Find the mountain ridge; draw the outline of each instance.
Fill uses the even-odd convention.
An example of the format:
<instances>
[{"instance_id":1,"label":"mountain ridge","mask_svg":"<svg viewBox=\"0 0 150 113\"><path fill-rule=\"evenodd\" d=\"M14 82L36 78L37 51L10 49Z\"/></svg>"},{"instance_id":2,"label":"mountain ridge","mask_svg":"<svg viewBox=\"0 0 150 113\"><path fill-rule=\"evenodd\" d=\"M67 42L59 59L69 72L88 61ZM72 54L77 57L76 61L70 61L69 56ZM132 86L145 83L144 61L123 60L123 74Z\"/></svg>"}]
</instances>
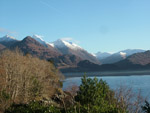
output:
<instances>
[{"instance_id":1,"label":"mountain ridge","mask_svg":"<svg viewBox=\"0 0 150 113\"><path fill-rule=\"evenodd\" d=\"M9 48L10 46L17 42L18 42L18 40L11 36L7 35L6 35L0 38L0 44L4 45L4 46Z\"/></svg>"},{"instance_id":2,"label":"mountain ridge","mask_svg":"<svg viewBox=\"0 0 150 113\"><path fill-rule=\"evenodd\" d=\"M28 54L28 53L34 56L39 58L48 60L54 63L56 67L64 72L64 70L69 71L105 71L118 70L137 69L149 69L150 63L150 51L147 51L139 49L129 49L117 52L117 53L112 54L108 53L104 53L104 57L106 57L108 63L109 62L108 58L114 56L115 59L116 57L116 61L115 62L114 58L112 63L104 64L100 65L99 61L96 58L96 57L79 46L71 42L68 42L64 40L60 39L52 43L48 43L44 41L41 36L36 35L31 36L33 37L29 36L26 37L22 40L16 40L16 39L9 36L7 36L0 38L0 50L3 50L7 48L13 50L18 47L24 54ZM104 59L102 59L102 64ZM7 39L6 40L6 41L3 40Z\"/></svg>"},{"instance_id":3,"label":"mountain ridge","mask_svg":"<svg viewBox=\"0 0 150 113\"><path fill-rule=\"evenodd\" d=\"M137 53L144 52L147 50L137 49L128 49L124 50L114 53L113 54L108 56L109 57L105 57L105 58L100 60L102 64L111 64L125 59L129 56L134 54Z\"/></svg>"},{"instance_id":4,"label":"mountain ridge","mask_svg":"<svg viewBox=\"0 0 150 113\"><path fill-rule=\"evenodd\" d=\"M138 70L149 70L150 68L150 50L147 50L149 51L138 53L136 53L130 56L129 56L125 59L112 64L107 64L97 65L88 61L82 61L78 63L78 67L74 68L63 69L61 70L63 73L70 72L86 72L101 71L99 72L108 71L106 72L113 71L128 71L135 70L133 71Z\"/></svg>"},{"instance_id":5,"label":"mountain ridge","mask_svg":"<svg viewBox=\"0 0 150 113\"><path fill-rule=\"evenodd\" d=\"M75 43L65 41L65 40L60 39L52 43L49 44L55 48L64 55L75 55L79 57L84 60L88 60L94 63L99 64L100 64L100 60L99 62L96 57L95 57L90 53L85 50L76 44L73 44Z\"/></svg>"},{"instance_id":6,"label":"mountain ridge","mask_svg":"<svg viewBox=\"0 0 150 113\"><path fill-rule=\"evenodd\" d=\"M47 59L51 57L56 57L60 55L60 53L58 53L58 52L54 50L50 50L41 44L30 36L25 37L23 40L22 40L12 45L11 48L12 49L18 48L22 50L25 54L29 53L34 56L39 56L37 57Z\"/></svg>"}]
</instances>

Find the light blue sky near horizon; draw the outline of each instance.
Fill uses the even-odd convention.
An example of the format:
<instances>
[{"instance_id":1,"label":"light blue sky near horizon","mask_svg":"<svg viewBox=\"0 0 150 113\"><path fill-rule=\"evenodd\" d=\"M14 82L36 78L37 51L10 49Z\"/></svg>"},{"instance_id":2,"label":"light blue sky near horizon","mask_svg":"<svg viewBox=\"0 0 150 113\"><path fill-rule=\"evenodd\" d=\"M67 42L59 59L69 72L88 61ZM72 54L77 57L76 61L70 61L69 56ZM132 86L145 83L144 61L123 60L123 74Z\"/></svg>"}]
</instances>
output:
<instances>
[{"instance_id":1,"label":"light blue sky near horizon","mask_svg":"<svg viewBox=\"0 0 150 113\"><path fill-rule=\"evenodd\" d=\"M42 35L44 40L48 42L52 42L60 38L72 38L72 41L76 43L91 53L95 53L99 51L106 52L115 52L126 49L146 49L146 50L150 49L150 0L0 0L0 37L7 34L11 35L20 40L29 35L32 36L33 34Z\"/></svg>"}]
</instances>

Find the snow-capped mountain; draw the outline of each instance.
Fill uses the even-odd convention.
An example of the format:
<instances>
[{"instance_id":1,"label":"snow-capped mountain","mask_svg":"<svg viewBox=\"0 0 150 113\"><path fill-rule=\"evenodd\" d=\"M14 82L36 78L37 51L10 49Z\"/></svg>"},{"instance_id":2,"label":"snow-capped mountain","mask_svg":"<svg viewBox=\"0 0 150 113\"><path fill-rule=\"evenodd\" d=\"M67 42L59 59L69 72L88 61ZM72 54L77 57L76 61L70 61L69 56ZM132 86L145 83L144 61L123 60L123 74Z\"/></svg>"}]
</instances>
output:
<instances>
[{"instance_id":1,"label":"snow-capped mountain","mask_svg":"<svg viewBox=\"0 0 150 113\"><path fill-rule=\"evenodd\" d=\"M3 41L7 42L17 40L13 37L8 35L6 35L0 38L0 42L4 42Z\"/></svg>"},{"instance_id":2,"label":"snow-capped mountain","mask_svg":"<svg viewBox=\"0 0 150 113\"><path fill-rule=\"evenodd\" d=\"M119 52L120 56L124 59L126 58L127 54L128 53L123 52Z\"/></svg>"},{"instance_id":3,"label":"snow-capped mountain","mask_svg":"<svg viewBox=\"0 0 150 113\"><path fill-rule=\"evenodd\" d=\"M136 53L145 52L145 50L139 49L125 49L127 50L120 51L114 54L119 55L124 59L129 56Z\"/></svg>"},{"instance_id":4,"label":"snow-capped mountain","mask_svg":"<svg viewBox=\"0 0 150 113\"><path fill-rule=\"evenodd\" d=\"M74 43L66 41L62 39L58 39L58 40L52 43L48 43L43 40L43 36L37 35L36 34L32 36L32 38L39 42L41 44L45 46L46 47L49 45L55 48L60 48L67 47L73 49L82 49L82 48Z\"/></svg>"},{"instance_id":5,"label":"snow-capped mountain","mask_svg":"<svg viewBox=\"0 0 150 113\"><path fill-rule=\"evenodd\" d=\"M0 44L2 44L4 46L8 47L8 48L15 43L19 41L17 40L13 37L8 35L6 35L0 38Z\"/></svg>"},{"instance_id":6,"label":"snow-capped mountain","mask_svg":"<svg viewBox=\"0 0 150 113\"><path fill-rule=\"evenodd\" d=\"M98 52L94 55L98 58L97 59L101 60L112 55L112 53L104 52Z\"/></svg>"},{"instance_id":7,"label":"snow-capped mountain","mask_svg":"<svg viewBox=\"0 0 150 113\"><path fill-rule=\"evenodd\" d=\"M52 43L48 43L53 47L58 48L63 48L67 47L71 49L77 50L78 49L83 49L81 47L74 43L66 41L62 39L58 39L58 40Z\"/></svg>"},{"instance_id":8,"label":"snow-capped mountain","mask_svg":"<svg viewBox=\"0 0 150 113\"><path fill-rule=\"evenodd\" d=\"M100 63L97 59L97 58L93 56L93 55L89 53L78 45L74 43L70 42L67 41L62 39L59 39L56 41L48 44L52 45L51 46L55 48L60 52L65 55L68 55L66 54L71 55L75 55L79 57L84 60L88 60L94 63L100 64L98 63Z\"/></svg>"},{"instance_id":9,"label":"snow-capped mountain","mask_svg":"<svg viewBox=\"0 0 150 113\"><path fill-rule=\"evenodd\" d=\"M147 50L137 49L125 49L127 50L119 51L125 53L126 53L126 57L127 57L135 53L144 52Z\"/></svg>"},{"instance_id":10,"label":"snow-capped mountain","mask_svg":"<svg viewBox=\"0 0 150 113\"><path fill-rule=\"evenodd\" d=\"M109 56L101 60L101 63L104 64L109 64L114 63L127 58L127 57L136 53L145 52L145 50L139 49L129 49L121 51L120 51Z\"/></svg>"},{"instance_id":11,"label":"snow-capped mountain","mask_svg":"<svg viewBox=\"0 0 150 113\"><path fill-rule=\"evenodd\" d=\"M12 50L16 48L16 47L20 49L23 53L27 54L28 53L34 56L44 59L48 59L52 57L57 57L62 54L60 54L52 48L53 49L50 49L41 44L37 41L31 37L29 36L26 37L22 40L17 42L10 47Z\"/></svg>"},{"instance_id":12,"label":"snow-capped mountain","mask_svg":"<svg viewBox=\"0 0 150 113\"><path fill-rule=\"evenodd\" d=\"M32 38L39 42L41 44L45 46L46 47L47 47L47 43L43 40L43 36L37 35L36 34L32 36Z\"/></svg>"},{"instance_id":13,"label":"snow-capped mountain","mask_svg":"<svg viewBox=\"0 0 150 113\"><path fill-rule=\"evenodd\" d=\"M79 57L84 60L88 60L94 63L100 64L98 63L100 63L97 59L96 57L89 53L85 50L76 44L71 42L65 41L67 40L59 39L54 42L50 43L45 42L42 38L44 37L38 35L34 35L31 37L47 48L51 50L59 51L57 52L63 55L74 55L78 57Z\"/></svg>"}]
</instances>

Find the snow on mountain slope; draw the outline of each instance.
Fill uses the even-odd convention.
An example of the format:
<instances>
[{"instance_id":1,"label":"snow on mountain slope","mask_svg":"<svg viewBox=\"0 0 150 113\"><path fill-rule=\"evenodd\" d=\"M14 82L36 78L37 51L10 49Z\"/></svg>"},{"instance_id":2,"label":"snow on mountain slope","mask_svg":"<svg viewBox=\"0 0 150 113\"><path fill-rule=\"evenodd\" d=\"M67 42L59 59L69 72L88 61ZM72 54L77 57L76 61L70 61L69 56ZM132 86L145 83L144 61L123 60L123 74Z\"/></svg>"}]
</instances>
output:
<instances>
[{"instance_id":1,"label":"snow on mountain slope","mask_svg":"<svg viewBox=\"0 0 150 113\"><path fill-rule=\"evenodd\" d=\"M82 48L74 43L66 41L62 39L58 39L58 40L52 43L48 43L43 40L43 36L37 35L33 35L32 38L33 38L37 41L43 45L47 47L47 45L49 45L55 48L58 48L67 47L71 49L82 49Z\"/></svg>"},{"instance_id":2,"label":"snow on mountain slope","mask_svg":"<svg viewBox=\"0 0 150 113\"><path fill-rule=\"evenodd\" d=\"M92 53L91 54L95 57L97 57L96 54Z\"/></svg>"},{"instance_id":3,"label":"snow on mountain slope","mask_svg":"<svg viewBox=\"0 0 150 113\"><path fill-rule=\"evenodd\" d=\"M126 57L126 53L124 52L119 52L122 58L125 59Z\"/></svg>"},{"instance_id":4,"label":"snow on mountain slope","mask_svg":"<svg viewBox=\"0 0 150 113\"><path fill-rule=\"evenodd\" d=\"M6 35L0 38L0 44L1 44L6 47L8 48L15 43L19 41L17 40L13 37L8 35Z\"/></svg>"},{"instance_id":5,"label":"snow on mountain slope","mask_svg":"<svg viewBox=\"0 0 150 113\"><path fill-rule=\"evenodd\" d=\"M17 40L13 37L8 35L6 35L0 38L0 42L4 42L2 41L7 42Z\"/></svg>"},{"instance_id":6,"label":"snow on mountain slope","mask_svg":"<svg viewBox=\"0 0 150 113\"><path fill-rule=\"evenodd\" d=\"M58 40L52 43L48 43L53 47L60 48L64 47L68 47L68 48L77 50L78 49L83 49L81 47L74 43L66 41L62 39L58 39Z\"/></svg>"},{"instance_id":7,"label":"snow on mountain slope","mask_svg":"<svg viewBox=\"0 0 150 113\"><path fill-rule=\"evenodd\" d=\"M125 49L127 50L119 51L125 53L126 53L126 57L131 55L135 53L144 52L147 50L137 49Z\"/></svg>"},{"instance_id":8,"label":"snow on mountain slope","mask_svg":"<svg viewBox=\"0 0 150 113\"><path fill-rule=\"evenodd\" d=\"M47 43L43 40L43 36L37 35L33 35L32 38L33 38L41 44L45 46L46 47L47 47Z\"/></svg>"},{"instance_id":9,"label":"snow on mountain slope","mask_svg":"<svg viewBox=\"0 0 150 113\"><path fill-rule=\"evenodd\" d=\"M75 55L79 57L84 60L88 60L94 63L100 64L98 63L100 63L95 56L94 56L90 53L89 53L85 50L76 44L71 42L65 41L67 40L59 39L58 40L52 43L50 43L48 44L55 48L60 52L65 55L67 54L70 55Z\"/></svg>"},{"instance_id":10,"label":"snow on mountain slope","mask_svg":"<svg viewBox=\"0 0 150 113\"><path fill-rule=\"evenodd\" d=\"M106 58L101 60L102 63L105 64L109 64L114 63L127 58L127 57L136 53L144 52L146 50L138 49L128 49L126 50L120 51L111 55L111 56L106 57Z\"/></svg>"},{"instance_id":11,"label":"snow on mountain slope","mask_svg":"<svg viewBox=\"0 0 150 113\"><path fill-rule=\"evenodd\" d=\"M53 47L54 49L54 44L52 43L46 43L49 45Z\"/></svg>"},{"instance_id":12,"label":"snow on mountain slope","mask_svg":"<svg viewBox=\"0 0 150 113\"><path fill-rule=\"evenodd\" d=\"M97 57L95 57L91 54L86 51L76 44L71 42L65 41L67 40L59 39L52 43L49 43L45 42L42 38L44 37L37 35L33 35L32 38L39 42L39 43L43 45L49 49L54 50L63 55L75 55L79 57L84 60L86 59L92 62L93 61L95 63L99 63L99 61L95 58Z\"/></svg>"}]
</instances>

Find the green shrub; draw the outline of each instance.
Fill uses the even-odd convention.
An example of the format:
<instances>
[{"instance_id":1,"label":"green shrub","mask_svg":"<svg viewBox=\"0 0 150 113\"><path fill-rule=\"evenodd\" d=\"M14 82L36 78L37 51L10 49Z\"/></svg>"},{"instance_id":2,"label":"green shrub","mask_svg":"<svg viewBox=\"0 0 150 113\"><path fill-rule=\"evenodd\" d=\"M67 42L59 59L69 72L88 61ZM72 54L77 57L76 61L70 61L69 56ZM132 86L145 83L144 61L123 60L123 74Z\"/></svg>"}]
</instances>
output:
<instances>
[{"instance_id":1,"label":"green shrub","mask_svg":"<svg viewBox=\"0 0 150 113\"><path fill-rule=\"evenodd\" d=\"M150 113L150 105L148 101L145 101L145 105L143 107L142 105L142 110L146 113Z\"/></svg>"},{"instance_id":2,"label":"green shrub","mask_svg":"<svg viewBox=\"0 0 150 113\"><path fill-rule=\"evenodd\" d=\"M120 112L122 113L127 112L118 107L118 103L116 99L115 100L115 95L113 91L111 90L110 89L106 82L101 79L102 80L98 80L97 78L92 79L90 78L86 78L86 76L85 75L82 79L82 82L79 88L79 92L78 90L77 95L74 99L82 105L79 106L82 112L87 113L115 113Z\"/></svg>"},{"instance_id":3,"label":"green shrub","mask_svg":"<svg viewBox=\"0 0 150 113\"><path fill-rule=\"evenodd\" d=\"M13 104L4 112L7 113L126 113L126 109L123 109L120 105L118 101L115 97L115 93L110 89L106 82L101 79L102 80L98 80L97 78L92 79L90 78L86 78L86 76L85 75L82 79L82 82L80 86L79 85L79 90L77 91L77 95L75 96L75 100L76 102L74 104L67 107L65 102L62 99L64 106L64 107L57 108L57 107L50 105L45 105L44 103L37 101L33 101L28 104Z\"/></svg>"},{"instance_id":4,"label":"green shrub","mask_svg":"<svg viewBox=\"0 0 150 113\"><path fill-rule=\"evenodd\" d=\"M13 104L4 112L7 113L61 113L59 109L51 105L52 106L48 105L45 105L41 102L32 102L28 104Z\"/></svg>"}]
</instances>

